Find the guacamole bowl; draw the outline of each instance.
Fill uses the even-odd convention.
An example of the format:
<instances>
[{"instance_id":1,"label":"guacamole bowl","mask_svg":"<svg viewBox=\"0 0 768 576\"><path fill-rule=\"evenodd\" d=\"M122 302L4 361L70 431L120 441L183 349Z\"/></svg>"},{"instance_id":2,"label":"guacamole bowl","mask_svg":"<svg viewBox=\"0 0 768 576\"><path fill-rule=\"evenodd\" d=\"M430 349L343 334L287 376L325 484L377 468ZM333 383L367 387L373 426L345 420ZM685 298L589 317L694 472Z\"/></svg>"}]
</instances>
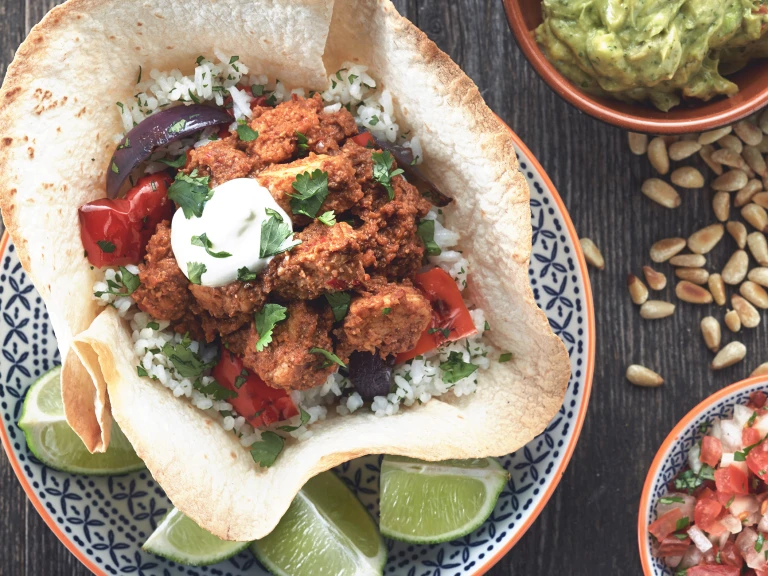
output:
<instances>
[{"instance_id":1,"label":"guacamole bowl","mask_svg":"<svg viewBox=\"0 0 768 576\"><path fill-rule=\"evenodd\" d=\"M519 47L534 69L556 94L581 111L602 121L630 131L660 134L680 134L709 130L735 122L757 111L768 104L768 60L755 60L737 73L727 78L739 86L739 92L730 97L716 97L709 101L697 103L687 102L664 113L651 105L632 104L587 93L563 76L547 58L535 40L533 32L542 22L541 0L503 0L509 24Z\"/></svg>"}]
</instances>

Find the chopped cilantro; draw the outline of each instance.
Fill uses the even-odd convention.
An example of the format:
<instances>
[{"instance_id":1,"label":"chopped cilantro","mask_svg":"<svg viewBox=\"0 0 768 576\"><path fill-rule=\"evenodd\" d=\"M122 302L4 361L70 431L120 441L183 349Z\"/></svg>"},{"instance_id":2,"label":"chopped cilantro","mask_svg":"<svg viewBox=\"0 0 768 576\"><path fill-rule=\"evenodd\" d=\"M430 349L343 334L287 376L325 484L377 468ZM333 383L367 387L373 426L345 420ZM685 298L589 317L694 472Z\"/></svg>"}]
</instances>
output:
<instances>
[{"instance_id":1,"label":"chopped cilantro","mask_svg":"<svg viewBox=\"0 0 768 576\"><path fill-rule=\"evenodd\" d=\"M239 375L235 378L234 383L235 388L240 389L245 382L246 382L249 375L247 369L243 368Z\"/></svg>"},{"instance_id":2,"label":"chopped cilantro","mask_svg":"<svg viewBox=\"0 0 768 576\"><path fill-rule=\"evenodd\" d=\"M235 56L237 55L230 57L229 64L231 65L235 63L235 62L239 60L239 56Z\"/></svg>"},{"instance_id":3,"label":"chopped cilantro","mask_svg":"<svg viewBox=\"0 0 768 576\"><path fill-rule=\"evenodd\" d=\"M386 189L390 200L394 200L395 194L391 182L392 178L403 173L402 169L396 169L392 170L392 166L394 159L389 151L377 152L372 153L372 158L374 163L373 168L373 178Z\"/></svg>"},{"instance_id":4,"label":"chopped cilantro","mask_svg":"<svg viewBox=\"0 0 768 576\"><path fill-rule=\"evenodd\" d=\"M205 370L212 367L217 362L208 363L204 363L199 356L189 348L191 341L186 335L181 343L173 344L169 343L163 344L162 353L171 361L178 372L184 378L199 378Z\"/></svg>"},{"instance_id":5,"label":"chopped cilantro","mask_svg":"<svg viewBox=\"0 0 768 576\"><path fill-rule=\"evenodd\" d=\"M201 55L196 59L196 64L199 65L206 59Z\"/></svg>"},{"instance_id":6,"label":"chopped cilantro","mask_svg":"<svg viewBox=\"0 0 768 576\"><path fill-rule=\"evenodd\" d=\"M448 338L450 335L451 330L448 328L433 327L435 328L432 328L428 329L428 334L434 334L438 332L442 334L444 338Z\"/></svg>"},{"instance_id":7,"label":"chopped cilantro","mask_svg":"<svg viewBox=\"0 0 768 576\"><path fill-rule=\"evenodd\" d=\"M295 134L297 138L298 147L300 151L305 151L309 149L308 141L307 137L303 134L297 131L296 130Z\"/></svg>"},{"instance_id":8,"label":"chopped cilantro","mask_svg":"<svg viewBox=\"0 0 768 576\"><path fill-rule=\"evenodd\" d=\"M335 363L342 367L346 368L346 364L343 363L338 356L324 349L316 347L313 347L308 350L312 354L320 354L326 358L326 362L325 362L323 367L327 367L334 363Z\"/></svg>"},{"instance_id":9,"label":"chopped cilantro","mask_svg":"<svg viewBox=\"0 0 768 576\"><path fill-rule=\"evenodd\" d=\"M687 516L686 516L679 519L676 524L676 530L674 531L679 531L684 529L687 528L690 523L689 517Z\"/></svg>"},{"instance_id":10,"label":"chopped cilantro","mask_svg":"<svg viewBox=\"0 0 768 576\"><path fill-rule=\"evenodd\" d=\"M160 326L159 327L159 323L153 321L148 323L147 323L146 327L155 330L159 330Z\"/></svg>"},{"instance_id":11,"label":"chopped cilantro","mask_svg":"<svg viewBox=\"0 0 768 576\"><path fill-rule=\"evenodd\" d=\"M422 220L418 226L418 233L424 243L428 255L436 256L441 254L441 249L434 240L435 230L435 220Z\"/></svg>"},{"instance_id":12,"label":"chopped cilantro","mask_svg":"<svg viewBox=\"0 0 768 576\"><path fill-rule=\"evenodd\" d=\"M373 115L369 121L369 125L372 126L376 126L379 122L379 118L377 115Z\"/></svg>"},{"instance_id":13,"label":"chopped cilantro","mask_svg":"<svg viewBox=\"0 0 768 576\"><path fill-rule=\"evenodd\" d=\"M388 315L391 313L392 309L393 308L387 307L383 309L382 312L383 315Z\"/></svg>"},{"instance_id":14,"label":"chopped cilantro","mask_svg":"<svg viewBox=\"0 0 768 576\"><path fill-rule=\"evenodd\" d=\"M269 303L271 304L265 304L263 308L254 315L255 325L259 338L256 344L256 350L261 353L272 341L273 330L277 324L287 318L287 308L278 304Z\"/></svg>"},{"instance_id":15,"label":"chopped cilantro","mask_svg":"<svg viewBox=\"0 0 768 576\"><path fill-rule=\"evenodd\" d=\"M323 212L323 214L317 217L319 221L327 226L332 226L336 224L335 213L332 209L331 211Z\"/></svg>"},{"instance_id":16,"label":"chopped cilantro","mask_svg":"<svg viewBox=\"0 0 768 576\"><path fill-rule=\"evenodd\" d=\"M115 244L110 241L104 240L100 240L102 241L97 241L97 244L102 251L106 253L113 253L116 248Z\"/></svg>"},{"instance_id":17,"label":"chopped cilantro","mask_svg":"<svg viewBox=\"0 0 768 576\"><path fill-rule=\"evenodd\" d=\"M111 171L114 173L119 174L119 169L115 162L112 162L111 167Z\"/></svg>"},{"instance_id":18,"label":"chopped cilantro","mask_svg":"<svg viewBox=\"0 0 768 576\"><path fill-rule=\"evenodd\" d=\"M254 461L263 467L267 468L272 466L283 449L285 440L276 433L270 431L266 431L262 433L260 441L253 444L250 448L250 452Z\"/></svg>"},{"instance_id":19,"label":"chopped cilantro","mask_svg":"<svg viewBox=\"0 0 768 576\"><path fill-rule=\"evenodd\" d=\"M303 409L303 407L299 406L300 414L300 422L301 422L299 426L282 426L278 427L279 430L287 432L291 432L296 430L307 423L311 419L310 414Z\"/></svg>"},{"instance_id":20,"label":"chopped cilantro","mask_svg":"<svg viewBox=\"0 0 768 576\"><path fill-rule=\"evenodd\" d=\"M200 392L216 401L224 401L238 396L237 392L230 390L219 384L216 380L212 380L209 384L203 385L200 379L199 379L193 383L193 387Z\"/></svg>"},{"instance_id":21,"label":"chopped cilantro","mask_svg":"<svg viewBox=\"0 0 768 576\"><path fill-rule=\"evenodd\" d=\"M675 490L685 490L691 493L705 481L703 480L714 480L714 469L704 464L698 474L696 474L690 469L683 472L674 480Z\"/></svg>"},{"instance_id":22,"label":"chopped cilantro","mask_svg":"<svg viewBox=\"0 0 768 576\"><path fill-rule=\"evenodd\" d=\"M212 197L213 192L209 187L209 176L198 177L196 168L188 175L182 172L178 172L174 181L169 188L167 194L169 199L173 200L183 211L185 217L189 219L194 216L201 217L205 203Z\"/></svg>"},{"instance_id":23,"label":"chopped cilantro","mask_svg":"<svg viewBox=\"0 0 768 576\"><path fill-rule=\"evenodd\" d=\"M202 274L206 272L207 268L205 264L197 262L188 262L187 266L188 278L192 284L201 285L201 278Z\"/></svg>"},{"instance_id":24,"label":"chopped cilantro","mask_svg":"<svg viewBox=\"0 0 768 576\"><path fill-rule=\"evenodd\" d=\"M189 89L188 91L188 95L191 100L195 103L198 104L201 102L199 98Z\"/></svg>"},{"instance_id":25,"label":"chopped cilantro","mask_svg":"<svg viewBox=\"0 0 768 576\"><path fill-rule=\"evenodd\" d=\"M311 173L307 172L297 175L292 187L296 192L296 194L288 194L291 198L290 204L293 214L302 214L314 218L328 195L328 173L317 169Z\"/></svg>"},{"instance_id":26,"label":"chopped cilantro","mask_svg":"<svg viewBox=\"0 0 768 576\"><path fill-rule=\"evenodd\" d=\"M137 372L138 376L142 377L146 377L148 376L148 372L140 365L138 365L137 368Z\"/></svg>"},{"instance_id":27,"label":"chopped cilantro","mask_svg":"<svg viewBox=\"0 0 768 576\"><path fill-rule=\"evenodd\" d=\"M348 82L350 83L354 83L357 78L359 77L358 75L350 74L348 76Z\"/></svg>"},{"instance_id":28,"label":"chopped cilantro","mask_svg":"<svg viewBox=\"0 0 768 576\"><path fill-rule=\"evenodd\" d=\"M164 159L158 159L158 162L165 164L173 168L180 168L186 165L187 159L187 155L185 151L181 155L174 160Z\"/></svg>"},{"instance_id":29,"label":"chopped cilantro","mask_svg":"<svg viewBox=\"0 0 768 576\"><path fill-rule=\"evenodd\" d=\"M764 536L762 532L758 532L758 536L756 542L755 540L754 548L756 552L761 552L765 541Z\"/></svg>"},{"instance_id":30,"label":"chopped cilantro","mask_svg":"<svg viewBox=\"0 0 768 576\"><path fill-rule=\"evenodd\" d=\"M237 277L238 281L245 282L256 280L259 274L250 271L247 267L243 267L238 269L238 273Z\"/></svg>"},{"instance_id":31,"label":"chopped cilantro","mask_svg":"<svg viewBox=\"0 0 768 576\"><path fill-rule=\"evenodd\" d=\"M331 307L334 316L334 320L338 322L344 319L348 313L351 300L351 295L345 292L337 292L333 293L326 293L325 297Z\"/></svg>"},{"instance_id":32,"label":"chopped cilantro","mask_svg":"<svg viewBox=\"0 0 768 576\"><path fill-rule=\"evenodd\" d=\"M711 424L709 421L704 421L706 422L702 422L699 426L699 432L702 434L706 434Z\"/></svg>"},{"instance_id":33,"label":"chopped cilantro","mask_svg":"<svg viewBox=\"0 0 768 576\"><path fill-rule=\"evenodd\" d=\"M446 383L453 384L464 378L468 377L477 370L477 366L471 363L465 362L461 353L455 351L450 353L448 360L441 363L440 367L443 373L442 380Z\"/></svg>"},{"instance_id":34,"label":"chopped cilantro","mask_svg":"<svg viewBox=\"0 0 768 576\"><path fill-rule=\"evenodd\" d=\"M485 321L484 326L484 331L488 331L491 330L490 323L489 325L488 321Z\"/></svg>"},{"instance_id":35,"label":"chopped cilantro","mask_svg":"<svg viewBox=\"0 0 768 576\"><path fill-rule=\"evenodd\" d=\"M254 97L261 96L264 94L265 85L261 85L253 84L251 87L252 94Z\"/></svg>"},{"instance_id":36,"label":"chopped cilantro","mask_svg":"<svg viewBox=\"0 0 768 576\"><path fill-rule=\"evenodd\" d=\"M131 147L130 140L127 136L122 143L118 145L118 149L124 149L129 148Z\"/></svg>"},{"instance_id":37,"label":"chopped cilantro","mask_svg":"<svg viewBox=\"0 0 768 576\"><path fill-rule=\"evenodd\" d=\"M341 76L341 72L349 70L346 68L342 68L338 70L335 75L336 77L339 81L343 81L343 79Z\"/></svg>"},{"instance_id":38,"label":"chopped cilantro","mask_svg":"<svg viewBox=\"0 0 768 576\"><path fill-rule=\"evenodd\" d=\"M512 359L513 355L510 353L501 353L499 357L499 363L503 363L508 362Z\"/></svg>"},{"instance_id":39,"label":"chopped cilantro","mask_svg":"<svg viewBox=\"0 0 768 576\"><path fill-rule=\"evenodd\" d=\"M181 118L170 125L166 131L170 134L174 134L178 133L183 130L186 125L186 119Z\"/></svg>"},{"instance_id":40,"label":"chopped cilantro","mask_svg":"<svg viewBox=\"0 0 768 576\"><path fill-rule=\"evenodd\" d=\"M191 240L191 244L196 246L203 247L208 255L214 258L225 258L230 257L233 255L225 251L215 252L212 249L212 243L208 238L206 232L198 236L192 236Z\"/></svg>"},{"instance_id":41,"label":"chopped cilantro","mask_svg":"<svg viewBox=\"0 0 768 576\"><path fill-rule=\"evenodd\" d=\"M660 498L660 502L663 504L682 503L684 502L683 498L679 496L666 496L668 497L664 497Z\"/></svg>"},{"instance_id":42,"label":"chopped cilantro","mask_svg":"<svg viewBox=\"0 0 768 576\"><path fill-rule=\"evenodd\" d=\"M728 509L733 503L735 499L735 493L729 500L726 505L725 508Z\"/></svg>"},{"instance_id":43,"label":"chopped cilantro","mask_svg":"<svg viewBox=\"0 0 768 576\"><path fill-rule=\"evenodd\" d=\"M132 294L140 285L140 280L138 275L132 273L127 269L121 265L120 269L119 280L122 283L126 290L125 294L128 295Z\"/></svg>"},{"instance_id":44,"label":"chopped cilantro","mask_svg":"<svg viewBox=\"0 0 768 576\"><path fill-rule=\"evenodd\" d=\"M761 444L768 438L768 433L762 439L755 443L746 447L742 451L734 452L734 461L745 461L747 456L753 449Z\"/></svg>"},{"instance_id":45,"label":"chopped cilantro","mask_svg":"<svg viewBox=\"0 0 768 576\"><path fill-rule=\"evenodd\" d=\"M748 428L749 427L752 427L757 417L757 412L755 411L753 411L752 415L751 415L746 424Z\"/></svg>"},{"instance_id":46,"label":"chopped cilantro","mask_svg":"<svg viewBox=\"0 0 768 576\"><path fill-rule=\"evenodd\" d=\"M136 84L138 84L141 82L142 74L142 67L140 64L139 69L139 71L137 80Z\"/></svg>"},{"instance_id":47,"label":"chopped cilantro","mask_svg":"<svg viewBox=\"0 0 768 576\"><path fill-rule=\"evenodd\" d=\"M247 142L253 141L257 139L259 135L258 131L251 128L244 119L238 120L237 133L240 140Z\"/></svg>"},{"instance_id":48,"label":"chopped cilantro","mask_svg":"<svg viewBox=\"0 0 768 576\"><path fill-rule=\"evenodd\" d=\"M267 219L262 222L259 257L264 258L278 254L287 251L300 244L302 241L293 239L293 233L290 225L285 223L281 215L276 211L270 208L266 208Z\"/></svg>"}]
</instances>

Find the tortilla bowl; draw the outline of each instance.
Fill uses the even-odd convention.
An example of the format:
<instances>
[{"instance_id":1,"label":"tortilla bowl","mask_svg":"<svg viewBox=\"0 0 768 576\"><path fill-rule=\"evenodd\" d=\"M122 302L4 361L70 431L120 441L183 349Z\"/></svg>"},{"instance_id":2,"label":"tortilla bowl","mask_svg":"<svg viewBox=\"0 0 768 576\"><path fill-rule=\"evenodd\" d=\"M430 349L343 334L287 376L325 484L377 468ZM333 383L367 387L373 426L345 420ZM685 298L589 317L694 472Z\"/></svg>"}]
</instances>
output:
<instances>
[{"instance_id":1,"label":"tortilla bowl","mask_svg":"<svg viewBox=\"0 0 768 576\"><path fill-rule=\"evenodd\" d=\"M64 360L62 387L67 420L91 451L105 451L113 416L174 505L206 529L224 539L244 541L261 538L273 529L302 485L314 475L353 458L374 453L403 455L432 461L503 455L517 450L545 428L562 403L570 372L567 352L536 305L527 279L531 244L529 191L516 162L512 139L503 123L489 110L472 81L418 29L398 15L388 0L306 0L283 3L167 0L138 7L110 0L72 0L50 12L18 50L2 89L0 161L5 176L0 195L0 207L22 263L46 302ZM362 410L346 416L334 415L312 426L313 436L300 442L290 439L273 467L260 468L233 434L159 384L137 374L129 327L111 307L100 311L91 292L97 276L82 253L77 209L85 202L104 196L104 183L120 122L113 103L130 98L139 66L178 68L215 48L232 54L293 86L323 90L328 74L346 60L364 63L394 95L396 115L423 142L424 170L439 189L456 200L445 214L450 227L462 236L461 248L473 265L468 287L472 300L486 311L493 345L512 354L511 362L493 364L484 374L475 394L462 397L444 396L384 418ZM169 30L183 31L169 41Z\"/></svg>"}]
</instances>

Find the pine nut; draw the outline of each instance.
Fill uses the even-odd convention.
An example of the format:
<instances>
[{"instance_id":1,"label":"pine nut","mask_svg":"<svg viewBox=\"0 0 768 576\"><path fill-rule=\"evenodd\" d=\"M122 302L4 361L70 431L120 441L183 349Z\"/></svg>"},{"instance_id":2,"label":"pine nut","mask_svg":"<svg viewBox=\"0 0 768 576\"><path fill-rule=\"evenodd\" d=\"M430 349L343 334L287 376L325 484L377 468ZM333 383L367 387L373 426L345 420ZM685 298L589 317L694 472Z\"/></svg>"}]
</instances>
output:
<instances>
[{"instance_id":1,"label":"pine nut","mask_svg":"<svg viewBox=\"0 0 768 576\"><path fill-rule=\"evenodd\" d=\"M768 309L768 292L757 283L747 280L740 285L739 290L741 295L752 304L757 307L763 309Z\"/></svg>"},{"instance_id":2,"label":"pine nut","mask_svg":"<svg viewBox=\"0 0 768 576\"><path fill-rule=\"evenodd\" d=\"M736 333L741 330L741 320L738 314L735 310L729 310L726 314L724 320L726 325L731 332Z\"/></svg>"},{"instance_id":3,"label":"pine nut","mask_svg":"<svg viewBox=\"0 0 768 576\"><path fill-rule=\"evenodd\" d=\"M655 170L662 175L669 173L669 158L665 141L660 137L656 137L651 140L648 146L647 151L648 159Z\"/></svg>"},{"instance_id":4,"label":"pine nut","mask_svg":"<svg viewBox=\"0 0 768 576\"><path fill-rule=\"evenodd\" d=\"M656 300L648 300L641 305L640 312L641 317L645 319L661 319L672 315L675 310L675 305L668 302Z\"/></svg>"},{"instance_id":5,"label":"pine nut","mask_svg":"<svg viewBox=\"0 0 768 576\"><path fill-rule=\"evenodd\" d=\"M753 282L762 286L768 287L768 267L756 267L749 271L748 275L748 279Z\"/></svg>"},{"instance_id":6,"label":"pine nut","mask_svg":"<svg viewBox=\"0 0 768 576\"><path fill-rule=\"evenodd\" d=\"M600 270L603 270L605 266L604 258L597 246L590 238L580 238L580 242L585 259L590 265Z\"/></svg>"},{"instance_id":7,"label":"pine nut","mask_svg":"<svg viewBox=\"0 0 768 576\"><path fill-rule=\"evenodd\" d=\"M628 132L628 141L629 147L632 153L636 155L643 155L646 153L648 146L648 136L645 134L636 133L632 132Z\"/></svg>"},{"instance_id":8,"label":"pine nut","mask_svg":"<svg viewBox=\"0 0 768 576\"><path fill-rule=\"evenodd\" d=\"M712 158L712 153L714 152L714 148L710 145L704 145L700 151L699 150L699 155L714 173L719 176L719 175L723 174L723 169L722 165L716 162Z\"/></svg>"},{"instance_id":9,"label":"pine nut","mask_svg":"<svg viewBox=\"0 0 768 576\"><path fill-rule=\"evenodd\" d=\"M743 343L737 342L732 342L728 344L716 355L711 364L711 370L717 370L725 368L735 364L743 360L746 355L747 350Z\"/></svg>"},{"instance_id":10,"label":"pine nut","mask_svg":"<svg viewBox=\"0 0 768 576\"><path fill-rule=\"evenodd\" d=\"M756 173L762 177L766 176L768 172L765 160L763 156L758 149L753 146L748 146L743 149L742 155L748 166Z\"/></svg>"},{"instance_id":11,"label":"pine nut","mask_svg":"<svg viewBox=\"0 0 768 576\"><path fill-rule=\"evenodd\" d=\"M668 153L671 160L678 161L682 160L691 156L702 149L702 145L695 141L682 140L674 143L669 146Z\"/></svg>"},{"instance_id":12,"label":"pine nut","mask_svg":"<svg viewBox=\"0 0 768 576\"><path fill-rule=\"evenodd\" d=\"M688 238L687 245L690 251L696 254L707 254L718 244L724 235L725 229L722 224L712 224L695 232Z\"/></svg>"},{"instance_id":13,"label":"pine nut","mask_svg":"<svg viewBox=\"0 0 768 576\"><path fill-rule=\"evenodd\" d=\"M748 235L747 241L750 251L757 262L762 266L768 266L768 241L762 232L753 232Z\"/></svg>"},{"instance_id":14,"label":"pine nut","mask_svg":"<svg viewBox=\"0 0 768 576\"><path fill-rule=\"evenodd\" d=\"M742 249L746 246L747 240L748 235L746 227L743 223L735 221L729 221L726 225L726 229L736 242L739 248Z\"/></svg>"},{"instance_id":15,"label":"pine nut","mask_svg":"<svg viewBox=\"0 0 768 576\"><path fill-rule=\"evenodd\" d=\"M764 232L768 232L768 215L765 209L753 203L750 203L743 207L741 211L742 217L751 225L759 231Z\"/></svg>"},{"instance_id":16,"label":"pine nut","mask_svg":"<svg viewBox=\"0 0 768 576\"><path fill-rule=\"evenodd\" d=\"M724 127L702 133L699 137L698 142L703 145L711 144L717 141L724 136L731 133L733 127L729 126L724 126Z\"/></svg>"},{"instance_id":17,"label":"pine nut","mask_svg":"<svg viewBox=\"0 0 768 576\"><path fill-rule=\"evenodd\" d=\"M718 191L734 192L739 190L747 184L749 179L744 171L739 169L732 169L715 179L711 184L712 189Z\"/></svg>"},{"instance_id":18,"label":"pine nut","mask_svg":"<svg viewBox=\"0 0 768 576\"><path fill-rule=\"evenodd\" d=\"M753 196L751 200L756 204L764 208L768 208L768 192L759 192Z\"/></svg>"},{"instance_id":19,"label":"pine nut","mask_svg":"<svg viewBox=\"0 0 768 576\"><path fill-rule=\"evenodd\" d=\"M743 144L740 139L732 134L729 134L719 139L717 143L722 147L730 150L740 155L743 149Z\"/></svg>"},{"instance_id":20,"label":"pine nut","mask_svg":"<svg viewBox=\"0 0 768 576\"><path fill-rule=\"evenodd\" d=\"M750 377L763 376L768 375L768 362L765 362L757 367L750 375Z\"/></svg>"},{"instance_id":21,"label":"pine nut","mask_svg":"<svg viewBox=\"0 0 768 576\"><path fill-rule=\"evenodd\" d=\"M751 179L744 187L737 192L734 198L734 206L739 207L747 205L757 193L763 190L763 183L759 180L755 179Z\"/></svg>"},{"instance_id":22,"label":"pine nut","mask_svg":"<svg viewBox=\"0 0 768 576\"><path fill-rule=\"evenodd\" d=\"M685 188L692 189L704 187L704 177L699 170L693 167L684 166L673 171L670 177L671 181L676 185Z\"/></svg>"},{"instance_id":23,"label":"pine nut","mask_svg":"<svg viewBox=\"0 0 768 576\"><path fill-rule=\"evenodd\" d=\"M664 181L657 178L650 178L643 183L641 190L648 198L667 208L677 208L681 203L681 198L675 189Z\"/></svg>"},{"instance_id":24,"label":"pine nut","mask_svg":"<svg viewBox=\"0 0 768 576\"><path fill-rule=\"evenodd\" d=\"M726 166L743 170L747 165L744 158L739 154L729 149L724 148L719 150L714 151L711 156L712 160Z\"/></svg>"},{"instance_id":25,"label":"pine nut","mask_svg":"<svg viewBox=\"0 0 768 576\"><path fill-rule=\"evenodd\" d=\"M747 253L743 250L737 250L730 258L721 272L722 278L725 283L731 285L737 285L742 282L746 276L748 269L749 259Z\"/></svg>"},{"instance_id":26,"label":"pine nut","mask_svg":"<svg viewBox=\"0 0 768 576\"><path fill-rule=\"evenodd\" d=\"M730 213L730 202L731 204L730 194L726 192L718 192L713 196L712 205L715 215L719 221L724 222L728 220Z\"/></svg>"},{"instance_id":27,"label":"pine nut","mask_svg":"<svg viewBox=\"0 0 768 576\"><path fill-rule=\"evenodd\" d=\"M644 387L657 387L663 384L664 380L660 375L641 365L630 365L626 371L626 379L631 383L637 386Z\"/></svg>"},{"instance_id":28,"label":"pine nut","mask_svg":"<svg viewBox=\"0 0 768 576\"><path fill-rule=\"evenodd\" d=\"M633 274L629 274L627 278L627 286L632 300L635 304L640 305L647 301L649 293L647 288L639 278Z\"/></svg>"},{"instance_id":29,"label":"pine nut","mask_svg":"<svg viewBox=\"0 0 768 576\"><path fill-rule=\"evenodd\" d=\"M679 279L688 281L696 284L703 285L708 282L709 272L702 268L687 268L683 267L681 268L676 268L675 273Z\"/></svg>"},{"instance_id":30,"label":"pine nut","mask_svg":"<svg viewBox=\"0 0 768 576\"><path fill-rule=\"evenodd\" d=\"M734 124L733 129L737 136L746 144L752 146L756 146L760 144L763 138L763 133L757 126L746 120L743 120Z\"/></svg>"},{"instance_id":31,"label":"pine nut","mask_svg":"<svg viewBox=\"0 0 768 576\"><path fill-rule=\"evenodd\" d=\"M707 316L701 320L700 325L701 332L706 345L712 352L717 352L721 342L721 328L719 323L713 316Z\"/></svg>"},{"instance_id":32,"label":"pine nut","mask_svg":"<svg viewBox=\"0 0 768 576\"><path fill-rule=\"evenodd\" d=\"M759 325L761 318L759 313L755 307L751 303L741 296L734 294L731 299L731 304L738 315L742 325L746 328L754 328Z\"/></svg>"},{"instance_id":33,"label":"pine nut","mask_svg":"<svg viewBox=\"0 0 768 576\"><path fill-rule=\"evenodd\" d=\"M695 268L702 267L706 264L706 259L703 255L697 254L685 254L672 257L669 261L671 265L675 266Z\"/></svg>"},{"instance_id":34,"label":"pine nut","mask_svg":"<svg viewBox=\"0 0 768 576\"><path fill-rule=\"evenodd\" d=\"M646 282L651 289L656 291L661 290L666 287L667 281L666 276L662 273L655 270L649 266L644 266L643 271Z\"/></svg>"},{"instance_id":35,"label":"pine nut","mask_svg":"<svg viewBox=\"0 0 768 576\"><path fill-rule=\"evenodd\" d=\"M675 294L682 301L694 304L708 304L712 302L713 298L711 294L707 289L688 281L683 280L683 281L678 282L675 288Z\"/></svg>"},{"instance_id":36,"label":"pine nut","mask_svg":"<svg viewBox=\"0 0 768 576\"><path fill-rule=\"evenodd\" d=\"M707 283L714 300L719 306L723 306L726 302L725 285L720 274L715 273L710 275Z\"/></svg>"},{"instance_id":37,"label":"pine nut","mask_svg":"<svg viewBox=\"0 0 768 576\"><path fill-rule=\"evenodd\" d=\"M666 261L678 254L686 245L686 240L682 238L668 238L659 241L653 244L650 250L650 256L652 260L657 263L661 263Z\"/></svg>"}]
</instances>

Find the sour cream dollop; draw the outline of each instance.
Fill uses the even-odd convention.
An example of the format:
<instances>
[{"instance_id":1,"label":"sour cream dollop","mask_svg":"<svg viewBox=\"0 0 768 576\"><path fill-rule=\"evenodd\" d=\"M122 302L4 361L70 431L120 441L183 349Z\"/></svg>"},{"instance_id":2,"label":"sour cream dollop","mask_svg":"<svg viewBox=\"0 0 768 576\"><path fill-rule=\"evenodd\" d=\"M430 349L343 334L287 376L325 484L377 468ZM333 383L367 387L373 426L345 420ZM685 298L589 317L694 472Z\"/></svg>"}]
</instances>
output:
<instances>
[{"instance_id":1,"label":"sour cream dollop","mask_svg":"<svg viewBox=\"0 0 768 576\"><path fill-rule=\"evenodd\" d=\"M181 270L189 278L189 263L201 263L207 268L201 277L201 284L210 287L223 286L237 280L238 270L244 267L255 273L264 269L273 257L259 258L260 250L262 223L271 217L266 210L275 210L292 229L291 219L285 211L281 209L268 190L252 178L238 178L214 188L212 198L205 204L201 217L186 218L181 208L173 216L171 231L171 242L174 254ZM204 234L210 242L209 251L215 253L230 253L228 257L214 257L202 246L193 244L192 239Z\"/></svg>"}]
</instances>

